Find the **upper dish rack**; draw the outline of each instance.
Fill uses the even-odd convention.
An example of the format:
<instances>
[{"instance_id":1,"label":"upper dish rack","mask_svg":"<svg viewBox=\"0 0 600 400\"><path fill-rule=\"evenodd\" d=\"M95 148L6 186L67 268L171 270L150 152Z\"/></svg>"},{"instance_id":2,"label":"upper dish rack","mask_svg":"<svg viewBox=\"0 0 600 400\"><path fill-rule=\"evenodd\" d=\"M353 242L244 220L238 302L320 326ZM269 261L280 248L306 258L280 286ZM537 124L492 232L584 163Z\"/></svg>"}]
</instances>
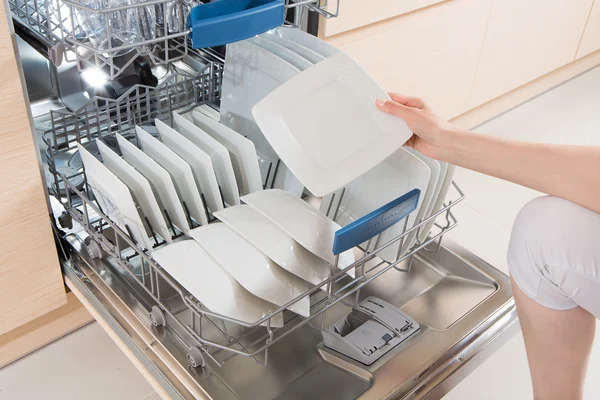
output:
<instances>
[{"instance_id":1,"label":"upper dish rack","mask_svg":"<svg viewBox=\"0 0 600 400\"><path fill-rule=\"evenodd\" d=\"M64 60L77 62L78 69L82 71L88 68L101 68L111 80L119 76L139 57L147 57L154 65L167 64L182 59L188 54L190 42L189 34L190 30L186 28L186 17L194 5L201 4L200 0L9 0L10 11L14 20L48 47L48 59L58 66ZM285 0L285 9L305 9L316 12L326 18L336 17L339 10L339 1L334 11L327 11L327 0ZM292 25L299 23L297 11Z\"/></svg>"}]
</instances>

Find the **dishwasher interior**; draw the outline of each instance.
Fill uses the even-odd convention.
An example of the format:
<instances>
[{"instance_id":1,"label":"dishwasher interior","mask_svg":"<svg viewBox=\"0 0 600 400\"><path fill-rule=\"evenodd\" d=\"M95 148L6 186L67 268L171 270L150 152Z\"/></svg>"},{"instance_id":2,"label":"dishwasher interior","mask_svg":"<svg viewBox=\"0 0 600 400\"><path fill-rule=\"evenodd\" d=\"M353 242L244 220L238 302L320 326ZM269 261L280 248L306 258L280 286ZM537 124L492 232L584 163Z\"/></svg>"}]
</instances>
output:
<instances>
[{"instance_id":1,"label":"dishwasher interior","mask_svg":"<svg viewBox=\"0 0 600 400\"><path fill-rule=\"evenodd\" d=\"M151 7L156 21L152 40L141 38L132 43L111 39L105 47L77 32L73 10L81 9L104 16L109 27L112 14L123 10L107 8L100 12L90 5L64 0L9 0L17 41L48 189L58 247L67 281L96 301L112 323L139 339L138 347L148 347L153 353L153 367L171 398L272 399L439 398L507 338L506 332L514 331L516 314L507 276L454 243L442 242L443 236L458 224L452 210L465 197L456 183L447 203L438 211L387 244L375 238L353 250L356 261L342 271L332 269L328 279L302 295L310 298L310 317L302 317L280 308L251 325L211 312L152 259L127 232L122 230L102 212L92 195L75 146L80 143L96 154L92 139L97 138L116 148L115 132L132 138L135 125L151 127L156 117L171 125L174 111L184 113L201 106L218 115L225 48L192 49L186 28L174 29L183 19L177 12L174 21L167 9L189 7L185 0L171 2L152 0L150 5L134 5L128 9L143 10ZM370 364L361 363L324 345L323 332L342 320L371 296L386 302L406 315L415 332ZM340 9L316 0L286 2L289 25L314 32L317 19L335 17ZM428 238L391 262L378 257L385 248L402 241L435 219L435 226ZM274 186L280 162L271 162L263 172L263 187ZM327 212L330 217L339 212L334 199ZM153 247L165 246L164 241L151 234ZM50 9L60 17L53 20L43 12ZM283 327L276 326L276 316L283 314ZM308 196L306 200L315 205L321 200ZM171 226L174 239L183 235ZM93 74L99 68L104 74L99 78ZM339 330L340 338L349 335Z\"/></svg>"}]
</instances>

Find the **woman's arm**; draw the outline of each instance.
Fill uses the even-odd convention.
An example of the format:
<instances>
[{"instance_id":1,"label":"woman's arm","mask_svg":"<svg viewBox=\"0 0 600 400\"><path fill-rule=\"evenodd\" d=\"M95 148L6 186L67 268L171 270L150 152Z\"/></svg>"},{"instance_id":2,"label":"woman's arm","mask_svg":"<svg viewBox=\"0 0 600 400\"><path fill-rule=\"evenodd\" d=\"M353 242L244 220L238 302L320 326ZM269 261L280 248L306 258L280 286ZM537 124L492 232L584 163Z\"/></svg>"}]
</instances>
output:
<instances>
[{"instance_id":1,"label":"woman's arm","mask_svg":"<svg viewBox=\"0 0 600 400\"><path fill-rule=\"evenodd\" d=\"M509 181L555 196L570 200L596 212L600 212L600 146L578 146L545 144L513 141L458 129L435 114L420 99L391 94L393 101L379 100L376 105L383 111L403 118L415 134L406 144L429 156L459 166Z\"/></svg>"}]
</instances>

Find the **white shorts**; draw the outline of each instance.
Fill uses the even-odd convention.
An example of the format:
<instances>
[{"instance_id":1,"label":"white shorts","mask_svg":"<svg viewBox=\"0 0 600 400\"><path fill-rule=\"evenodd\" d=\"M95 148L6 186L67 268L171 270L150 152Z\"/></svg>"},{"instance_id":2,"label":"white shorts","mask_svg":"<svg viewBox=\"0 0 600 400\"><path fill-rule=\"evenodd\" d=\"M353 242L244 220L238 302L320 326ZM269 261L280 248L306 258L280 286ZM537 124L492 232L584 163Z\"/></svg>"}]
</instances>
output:
<instances>
[{"instance_id":1,"label":"white shorts","mask_svg":"<svg viewBox=\"0 0 600 400\"><path fill-rule=\"evenodd\" d=\"M530 201L520 212L515 221L508 250L508 264L512 277L522 291L529 297L543 306L557 310L568 310L580 306L600 319L600 214L561 198L546 196Z\"/></svg>"}]
</instances>

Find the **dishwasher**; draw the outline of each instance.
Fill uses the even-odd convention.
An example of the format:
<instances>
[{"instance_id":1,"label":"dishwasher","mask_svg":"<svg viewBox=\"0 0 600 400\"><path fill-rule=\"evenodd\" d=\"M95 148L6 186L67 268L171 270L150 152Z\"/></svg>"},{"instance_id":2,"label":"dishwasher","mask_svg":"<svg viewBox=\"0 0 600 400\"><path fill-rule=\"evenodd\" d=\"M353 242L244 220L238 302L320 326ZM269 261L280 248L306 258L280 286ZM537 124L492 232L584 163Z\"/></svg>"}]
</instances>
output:
<instances>
[{"instance_id":1,"label":"dishwasher","mask_svg":"<svg viewBox=\"0 0 600 400\"><path fill-rule=\"evenodd\" d=\"M444 207L386 244L376 237L353 249L356 261L343 271L332 268L327 280L301 295L310 298L310 317L302 317L281 308L250 325L210 311L171 276L123 230L106 216L93 198L77 150L77 144L91 143L95 137L115 146L115 132L132 136L136 125L151 126L156 118L172 125L174 111L182 113L201 107L218 117L226 49L221 46L198 49L191 46L190 30L184 24L184 15L195 3L185 0L151 0L123 5L115 1L51 0L8 0L19 55L26 84L49 197L49 209L66 283L131 359L135 359L162 398L180 399L440 399L519 330L508 276L443 236L458 224L453 211L465 197L455 181ZM319 18L335 18L344 7L321 0L285 0L285 24L316 35ZM391 262L377 256L388 247L405 239L435 220L431 234ZM274 187L281 163L271 162L262 174L264 188ZM116 32L111 20L124 13L132 20L132 32ZM342 199L332 199L327 211L330 217L336 214ZM90 24L108 40L89 40ZM284 324L275 328L274 318L283 312ZM165 246L164 242L153 236L153 247ZM305 200L313 203L321 200L305 195ZM174 237L183 235L171 225ZM353 278L343 273L353 269ZM143 32L152 30L149 40Z\"/></svg>"}]
</instances>

